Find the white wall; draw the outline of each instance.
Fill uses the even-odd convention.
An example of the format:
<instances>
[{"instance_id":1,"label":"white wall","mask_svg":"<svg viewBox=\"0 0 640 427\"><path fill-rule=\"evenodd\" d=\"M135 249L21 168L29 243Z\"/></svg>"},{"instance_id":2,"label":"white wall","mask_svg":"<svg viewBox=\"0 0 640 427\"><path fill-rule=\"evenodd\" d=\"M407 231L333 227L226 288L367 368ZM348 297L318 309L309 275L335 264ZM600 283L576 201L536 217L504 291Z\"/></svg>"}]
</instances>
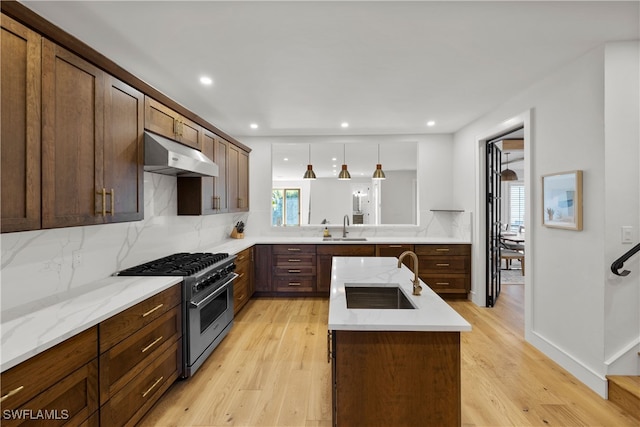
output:
<instances>
[{"instance_id":1,"label":"white wall","mask_svg":"<svg viewBox=\"0 0 640 427\"><path fill-rule=\"evenodd\" d=\"M639 42L609 44L605 50L605 203L605 239L604 256L608 265L640 241L640 197L633 196L640 194L640 133L638 123L640 112L640 86L638 77L640 73ZM640 376L640 360L638 356L640 336L640 253L624 263L624 269L631 271L628 277L615 276L608 269L604 272L605 288L605 359L608 366L607 374L624 374L635 368L636 374ZM621 244L621 226L633 226L633 243Z\"/></svg>"},{"instance_id":2,"label":"white wall","mask_svg":"<svg viewBox=\"0 0 640 427\"><path fill-rule=\"evenodd\" d=\"M525 181L528 205L526 254L527 258L525 335L528 340L600 394L606 396L605 365L605 286L603 277L611 261L604 253L607 237L605 187L629 185L618 177L607 174L603 159L608 152L609 141L605 139L605 53L603 47L591 51L548 76L502 106L456 133L454 137L454 193L456 202L467 209L479 208L481 195L476 181L481 178L479 140L491 136L497 130L527 120ZM576 169L584 170L584 229L580 232L546 228L541 225L541 175ZM484 306L484 243L474 240L474 301ZM625 306L606 309L621 310L620 316L633 320L631 307ZM637 137L620 142L624 150L637 148ZM473 223L474 229L483 228L482 213L478 212ZM631 199L636 199L636 222L638 191L632 190ZM633 120L637 131L638 117L636 113Z\"/></svg>"},{"instance_id":3,"label":"white wall","mask_svg":"<svg viewBox=\"0 0 640 427\"><path fill-rule=\"evenodd\" d=\"M381 205L381 223L394 224L411 224L416 222L415 206L414 204L417 197L416 190L416 175L411 171L386 171L384 175L388 178L381 182L381 191L383 203Z\"/></svg>"}]
</instances>

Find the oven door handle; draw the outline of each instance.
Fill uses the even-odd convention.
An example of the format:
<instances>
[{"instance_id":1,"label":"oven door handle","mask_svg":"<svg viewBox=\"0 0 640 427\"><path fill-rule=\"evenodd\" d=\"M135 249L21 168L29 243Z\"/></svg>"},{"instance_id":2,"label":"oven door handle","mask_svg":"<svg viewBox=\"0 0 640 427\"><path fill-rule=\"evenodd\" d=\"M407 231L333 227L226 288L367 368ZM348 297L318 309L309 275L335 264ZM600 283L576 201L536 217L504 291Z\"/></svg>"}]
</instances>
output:
<instances>
[{"instance_id":1,"label":"oven door handle","mask_svg":"<svg viewBox=\"0 0 640 427\"><path fill-rule=\"evenodd\" d=\"M232 277L224 283L215 291L197 303L190 301L189 300L189 304L191 308L198 308L202 305L206 303L211 299L214 298L224 291L228 284L235 280L239 275L236 273L232 273Z\"/></svg>"}]
</instances>

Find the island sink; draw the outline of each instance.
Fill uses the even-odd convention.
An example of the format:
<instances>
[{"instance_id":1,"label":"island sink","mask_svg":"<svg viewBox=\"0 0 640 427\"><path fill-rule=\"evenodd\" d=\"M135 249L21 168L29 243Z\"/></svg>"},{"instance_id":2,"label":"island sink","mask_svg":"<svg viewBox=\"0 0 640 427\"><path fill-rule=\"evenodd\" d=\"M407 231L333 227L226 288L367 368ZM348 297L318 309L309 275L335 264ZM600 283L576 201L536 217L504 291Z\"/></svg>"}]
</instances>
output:
<instances>
[{"instance_id":1,"label":"island sink","mask_svg":"<svg viewBox=\"0 0 640 427\"><path fill-rule=\"evenodd\" d=\"M399 286L368 286L360 284L354 285L345 284L346 305L348 309L415 309L415 307L407 297Z\"/></svg>"}]
</instances>

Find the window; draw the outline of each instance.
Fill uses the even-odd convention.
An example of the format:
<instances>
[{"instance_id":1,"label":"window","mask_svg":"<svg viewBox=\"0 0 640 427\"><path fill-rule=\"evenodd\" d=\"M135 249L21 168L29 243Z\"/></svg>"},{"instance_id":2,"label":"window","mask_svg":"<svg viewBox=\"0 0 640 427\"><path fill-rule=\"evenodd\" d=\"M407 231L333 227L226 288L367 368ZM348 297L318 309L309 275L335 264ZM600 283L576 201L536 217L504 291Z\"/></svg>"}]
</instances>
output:
<instances>
[{"instance_id":1,"label":"window","mask_svg":"<svg viewBox=\"0 0 640 427\"><path fill-rule=\"evenodd\" d=\"M300 226L300 189L272 189L272 226Z\"/></svg>"},{"instance_id":2,"label":"window","mask_svg":"<svg viewBox=\"0 0 640 427\"><path fill-rule=\"evenodd\" d=\"M509 187L509 202L510 206L509 213L509 223L512 230L517 230L519 226L524 225L525 206L524 199L524 185L520 183L512 183Z\"/></svg>"}]
</instances>

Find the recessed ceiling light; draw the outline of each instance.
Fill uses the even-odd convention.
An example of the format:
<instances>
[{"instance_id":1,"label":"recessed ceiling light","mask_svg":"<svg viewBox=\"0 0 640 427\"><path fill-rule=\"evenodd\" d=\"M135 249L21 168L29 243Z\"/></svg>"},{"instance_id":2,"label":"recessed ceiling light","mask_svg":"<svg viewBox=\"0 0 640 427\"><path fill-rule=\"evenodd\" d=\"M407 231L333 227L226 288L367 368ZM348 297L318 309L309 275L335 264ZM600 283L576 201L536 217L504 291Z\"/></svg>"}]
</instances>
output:
<instances>
[{"instance_id":1,"label":"recessed ceiling light","mask_svg":"<svg viewBox=\"0 0 640 427\"><path fill-rule=\"evenodd\" d=\"M251 123L250 126L251 129L256 129L258 128L258 124L256 123Z\"/></svg>"},{"instance_id":2,"label":"recessed ceiling light","mask_svg":"<svg viewBox=\"0 0 640 427\"><path fill-rule=\"evenodd\" d=\"M337 159L338 158L334 157L333 156L332 161L336 161Z\"/></svg>"},{"instance_id":3,"label":"recessed ceiling light","mask_svg":"<svg viewBox=\"0 0 640 427\"><path fill-rule=\"evenodd\" d=\"M201 76L203 77L200 77L200 82L204 85L211 85L213 84L213 80L209 77L205 76Z\"/></svg>"},{"instance_id":4,"label":"recessed ceiling light","mask_svg":"<svg viewBox=\"0 0 640 427\"><path fill-rule=\"evenodd\" d=\"M435 125L435 121L431 120L427 122L427 126L431 127Z\"/></svg>"},{"instance_id":5,"label":"recessed ceiling light","mask_svg":"<svg viewBox=\"0 0 640 427\"><path fill-rule=\"evenodd\" d=\"M289 159L285 157L283 160L286 161L290 160Z\"/></svg>"},{"instance_id":6,"label":"recessed ceiling light","mask_svg":"<svg viewBox=\"0 0 640 427\"><path fill-rule=\"evenodd\" d=\"M337 168L337 165L336 164L332 164L333 169L334 168Z\"/></svg>"},{"instance_id":7,"label":"recessed ceiling light","mask_svg":"<svg viewBox=\"0 0 640 427\"><path fill-rule=\"evenodd\" d=\"M341 125L342 128L347 128L349 127L349 123L347 122L342 122Z\"/></svg>"}]
</instances>

